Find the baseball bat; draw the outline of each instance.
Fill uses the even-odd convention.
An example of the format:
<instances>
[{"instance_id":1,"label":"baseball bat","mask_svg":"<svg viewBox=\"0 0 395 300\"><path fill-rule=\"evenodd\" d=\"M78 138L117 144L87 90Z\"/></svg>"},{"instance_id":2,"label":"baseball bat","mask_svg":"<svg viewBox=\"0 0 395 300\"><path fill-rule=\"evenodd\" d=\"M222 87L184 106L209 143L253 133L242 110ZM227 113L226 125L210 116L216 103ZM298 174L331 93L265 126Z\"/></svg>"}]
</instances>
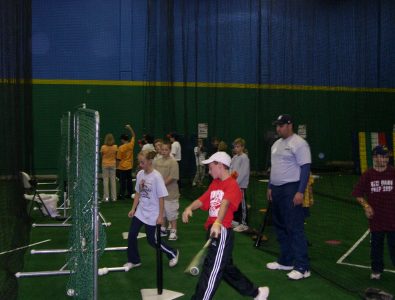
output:
<instances>
[{"instance_id":1,"label":"baseball bat","mask_svg":"<svg viewBox=\"0 0 395 300\"><path fill-rule=\"evenodd\" d=\"M190 263L187 267L184 272L191 275L195 276L199 275L200 272L205 258L207 254L208 248L213 238L209 238L206 242L202 248L193 258Z\"/></svg>"},{"instance_id":2,"label":"baseball bat","mask_svg":"<svg viewBox=\"0 0 395 300\"><path fill-rule=\"evenodd\" d=\"M254 245L255 247L259 248L261 244L261 240L265 229L268 222L269 214L270 216L271 212L272 202L270 201L269 200L268 204L264 219L261 225L260 229L258 233L257 238Z\"/></svg>"}]
</instances>

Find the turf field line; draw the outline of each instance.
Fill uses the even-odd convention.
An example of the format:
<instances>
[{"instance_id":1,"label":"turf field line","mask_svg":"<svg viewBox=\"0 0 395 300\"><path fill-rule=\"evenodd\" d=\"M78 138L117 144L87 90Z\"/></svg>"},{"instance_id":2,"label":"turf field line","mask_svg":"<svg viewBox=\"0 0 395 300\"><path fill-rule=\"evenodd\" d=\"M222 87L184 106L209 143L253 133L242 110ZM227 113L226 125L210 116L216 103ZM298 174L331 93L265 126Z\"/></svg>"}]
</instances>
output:
<instances>
[{"instance_id":1,"label":"turf field line","mask_svg":"<svg viewBox=\"0 0 395 300\"><path fill-rule=\"evenodd\" d=\"M368 269L372 268L370 266L355 264L343 262L355 249L366 237L369 234L370 230L368 229L353 246L335 263L339 264L346 265L355 267ZM384 271L388 272L395 273L395 270L384 269Z\"/></svg>"},{"instance_id":2,"label":"turf field line","mask_svg":"<svg viewBox=\"0 0 395 300\"><path fill-rule=\"evenodd\" d=\"M51 239L46 239L48 240L45 240L35 243L20 247L10 250L2 252L0 254L1 255L8 253L14 252L17 251L30 247L40 244L45 243L51 241Z\"/></svg>"},{"instance_id":3,"label":"turf field line","mask_svg":"<svg viewBox=\"0 0 395 300\"><path fill-rule=\"evenodd\" d=\"M335 263L339 264L342 264L344 259L350 255L354 250L366 237L369 233L370 232L369 229L368 229L354 245Z\"/></svg>"},{"instance_id":4,"label":"turf field line","mask_svg":"<svg viewBox=\"0 0 395 300\"><path fill-rule=\"evenodd\" d=\"M361 268L367 269L371 269L371 266L362 265L356 264L346 263L343 262L339 264L345 265ZM384 272L386 272L395 273L395 270L385 269L384 268Z\"/></svg>"}]
</instances>

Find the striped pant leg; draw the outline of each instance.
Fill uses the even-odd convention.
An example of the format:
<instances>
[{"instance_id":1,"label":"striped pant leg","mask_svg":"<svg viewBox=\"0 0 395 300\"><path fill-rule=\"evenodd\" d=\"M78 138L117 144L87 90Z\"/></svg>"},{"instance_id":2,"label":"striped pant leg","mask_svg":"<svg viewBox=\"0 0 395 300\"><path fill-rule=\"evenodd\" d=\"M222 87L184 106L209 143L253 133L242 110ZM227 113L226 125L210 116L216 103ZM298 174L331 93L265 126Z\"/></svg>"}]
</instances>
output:
<instances>
[{"instance_id":1,"label":"striped pant leg","mask_svg":"<svg viewBox=\"0 0 395 300\"><path fill-rule=\"evenodd\" d=\"M249 226L248 225L248 209L246 199L246 189L241 189L242 195L242 199L238 207L237 211L234 212L234 221L235 221L241 224Z\"/></svg>"},{"instance_id":2,"label":"striped pant leg","mask_svg":"<svg viewBox=\"0 0 395 300\"><path fill-rule=\"evenodd\" d=\"M207 255L204 263L202 272L200 276L199 281L196 287L195 293L191 299L202 300L207 300L212 299L218 287L223 275L226 266L231 259L232 255L233 243L233 235L231 234L231 230L224 227L221 228L221 233L217 239L213 239L209 247Z\"/></svg>"},{"instance_id":3,"label":"striped pant leg","mask_svg":"<svg viewBox=\"0 0 395 300\"><path fill-rule=\"evenodd\" d=\"M258 287L253 284L233 263L233 262L232 258L229 263L226 266L226 268L223 275L223 279L231 286L240 294L244 296L246 296L254 298L258 295L259 291L258 292Z\"/></svg>"},{"instance_id":4,"label":"striped pant leg","mask_svg":"<svg viewBox=\"0 0 395 300\"><path fill-rule=\"evenodd\" d=\"M244 225L248 225L248 211L246 199L246 189L241 189L242 193L242 200L240 204L241 208L241 223Z\"/></svg>"},{"instance_id":5,"label":"striped pant leg","mask_svg":"<svg viewBox=\"0 0 395 300\"><path fill-rule=\"evenodd\" d=\"M154 248L156 248L157 241L156 232L156 226L145 224L145 228L147 236L147 240L150 245ZM161 252L165 254L169 259L175 258L177 254L177 250L169 246L161 240L161 244L160 248Z\"/></svg>"}]
</instances>

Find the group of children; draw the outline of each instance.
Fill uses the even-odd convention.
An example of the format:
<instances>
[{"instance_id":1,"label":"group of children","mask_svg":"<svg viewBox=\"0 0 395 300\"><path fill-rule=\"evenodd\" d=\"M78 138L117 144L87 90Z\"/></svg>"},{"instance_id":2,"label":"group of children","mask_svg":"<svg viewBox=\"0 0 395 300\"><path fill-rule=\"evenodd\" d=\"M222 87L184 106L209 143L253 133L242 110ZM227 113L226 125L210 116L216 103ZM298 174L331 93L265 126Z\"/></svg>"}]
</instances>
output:
<instances>
[{"instance_id":1,"label":"group of children","mask_svg":"<svg viewBox=\"0 0 395 300\"><path fill-rule=\"evenodd\" d=\"M203 209L209 211L209 217L206 226L214 242L210 248L213 252L209 254L214 256L212 262L214 270L208 266L203 271L209 276L215 276L216 279L210 279L206 276L202 276L196 289L194 299L200 299L207 290L206 285L211 284L211 294L206 295L204 299L212 299L221 277L216 273L218 269L214 265L216 260L222 260L221 272L238 274L233 283L239 287L241 294L263 300L267 298L269 291L267 287L258 288L243 275L232 263L233 238L231 233L227 239L224 229L228 232L238 231L236 226L232 231L232 222L237 215L233 213L240 209L240 225L247 226L241 221L246 220L247 207L245 201L244 193L248 185L250 169L248 156L244 153L245 143L244 139L239 138L234 141L234 155L232 160L228 154L221 151L214 153L208 160L203 159L203 155L199 156L204 150L202 140L198 140L198 148L194 150L203 167L209 166L209 171L213 179L208 190L195 202L200 204L196 206L191 206L184 211L183 221L187 222L193 210L202 206L202 199L206 199ZM177 183L179 176L179 170L177 162L171 154L171 144L158 139L154 144L156 151L148 150L142 150L138 155L139 166L141 170L137 173L135 193L132 208L127 215L132 219L128 236L128 247L127 252L128 262L124 265L127 270L142 266L137 244L137 235L144 224L148 242L152 247L156 247L156 226L161 225L162 231L166 231L165 220L169 220L170 230L169 240L177 240L177 223L179 204L179 191ZM161 240L159 249L169 258L169 268L177 265L180 251L171 247ZM232 206L221 207L228 200L232 200ZM216 224L221 221L215 232L210 228ZM221 243L227 249L225 254L221 249ZM235 172L238 176L229 176ZM224 167L218 168L219 163Z\"/></svg>"},{"instance_id":2,"label":"group of children","mask_svg":"<svg viewBox=\"0 0 395 300\"><path fill-rule=\"evenodd\" d=\"M202 161L202 165L209 165L209 171L213 179L208 190L195 203L200 205L191 205L183 212L183 221L188 223L188 219L192 214L192 210L199 208L209 211L209 217L205 226L213 241L211 245L207 260L211 257L210 263L206 264L203 271L207 276L201 276L194 295L192 299L212 299L222 277L218 271L223 272L226 277L233 278L233 285L244 295L261 300L266 300L269 292L267 287L257 287L232 264L233 232L231 224L235 212L240 205L242 198L242 193L234 176L230 176L231 157L224 152L216 152L207 160ZM148 242L153 248L157 245L156 230L158 225L164 226L166 218L170 223L171 229L169 240L171 240L172 233L176 233L179 203L179 193L177 182L179 175L178 165L175 159L170 155L171 147L169 142L162 142L159 153L151 150L143 150L138 155L138 161L140 170L137 174L135 193L132 207L128 214L131 219L128 237L127 262L124 266L128 270L141 266L141 258L138 251L137 238L140 228L144 225ZM169 268L177 265L180 253L178 249L173 248L161 240L159 249L169 258ZM244 145L244 141L240 139L237 145L241 149L239 142Z\"/></svg>"},{"instance_id":3,"label":"group of children","mask_svg":"<svg viewBox=\"0 0 395 300\"><path fill-rule=\"evenodd\" d=\"M122 144L118 147L115 143L114 136L110 133L105 136L104 144L102 145L100 150L102 158L103 197L103 202L109 202L109 183L110 181L111 193L111 201L117 201L117 199L130 198L133 192L132 181L133 155L135 140L135 133L133 129L129 124L124 127L131 133L131 138L126 134L122 134L120 138ZM117 197L116 181L116 177L118 177L120 186L120 192Z\"/></svg>"},{"instance_id":4,"label":"group of children","mask_svg":"<svg viewBox=\"0 0 395 300\"><path fill-rule=\"evenodd\" d=\"M181 146L174 134L170 134L170 141L165 141L161 139L154 140L150 135L145 135L145 143L140 143L141 149L138 155L138 172L136 178L136 185L132 208L128 214L131 220L128 238L128 249L127 253L128 261L125 266L128 270L141 265L137 244L137 237L140 229L144 224L149 244L155 247L156 243L156 228L157 224L163 225L163 231L167 233L165 225L167 219L170 228L169 240L173 241L178 239L177 232L177 223L179 204L179 190L178 186L179 174L179 165L176 159L181 160ZM131 138L124 133L121 137L121 144L118 148L112 134L106 134L104 145L101 147L102 161L103 193L103 202L109 202L109 181L111 188L111 199L115 201L121 198L132 198L132 181L133 155L135 139L135 132L129 124L124 127L131 133ZM179 252L162 241L161 250L169 257L169 267L177 265ZM120 195L116 195L116 174L120 182Z\"/></svg>"},{"instance_id":5,"label":"group of children","mask_svg":"<svg viewBox=\"0 0 395 300\"><path fill-rule=\"evenodd\" d=\"M186 224L192 215L192 211L199 208L209 211L209 217L205 226L208 231L208 237L212 238L208 260L212 259L213 268L217 259L223 259L220 270L222 275L215 274L214 281L206 277L211 276L215 270L209 266L202 271L208 276L201 276L194 296L197 300L211 289L211 295L206 299L211 299L218 285L220 276L228 277L227 273L238 272L238 279L234 282L234 286L239 286L241 294L259 299L266 299L269 292L267 287L256 288L232 263L231 249L233 244L233 231L240 232L248 229L248 211L245 194L249 183L250 163L245 147L245 140L238 137L233 143L233 157L231 158L223 151L215 152L209 159L205 159L207 153L202 139L198 139L194 151L196 158L197 170L192 186L202 185L208 164L210 174L213 179L208 189L201 197L186 208L183 214L183 220ZM137 246L137 236L142 226L145 226L148 241L151 246L156 247L156 227L161 224L162 234L166 234L166 219L169 223L170 231L168 240L172 241L177 240L177 224L179 205L179 165L172 152L172 141L165 141L158 139L153 141L152 148L144 149L138 154L138 165L140 170L137 174L134 200L132 207L128 214L131 220L129 232L127 253L128 261L125 266L128 270L142 265ZM381 148L375 148L373 152L375 167L371 173L375 175L373 179L379 183L377 190L366 178L368 173L363 177L356 187L353 194L365 209L365 214L369 218L372 232L372 241L376 241L372 248L372 279L379 279L383 269L382 257L384 234L376 233L372 216L381 213L375 201L369 194L378 192L393 193L393 169L386 167L388 160L383 159L379 160L380 156L388 157L388 150ZM112 140L106 137L106 145L102 147L103 161L103 180L110 178L114 173L114 165L109 163L108 157L116 151L117 160L129 155L127 150L133 149L134 143L134 131L128 124L126 128L132 133L132 139L123 141L122 145L117 149ZM169 267L177 266L180 251L171 247L162 241L159 249L169 258ZM310 173L309 185L305 192L304 207L309 207L312 203L312 188L313 179ZM391 259L395 261L393 228L391 226L388 236ZM118 162L119 171L131 170L132 165L123 165L120 170ZM388 223L392 226L395 216L386 216ZM384 174L382 170L389 171L384 181L377 174ZM104 197L108 196L108 189L104 188ZM223 241L224 249L220 252L220 245ZM394 214L392 210L384 212ZM381 161L383 166L377 167ZM379 185L388 184L383 188ZM112 193L113 200L117 200ZM306 218L308 213L306 209Z\"/></svg>"},{"instance_id":6,"label":"group of children","mask_svg":"<svg viewBox=\"0 0 395 300\"><path fill-rule=\"evenodd\" d=\"M128 241L127 262L125 266L128 270L140 266L141 262L137 245L137 235L144 224L148 242L151 246L156 247L156 225L161 224L161 236L167 236L167 221L170 229L168 240L173 241L178 240L177 227L180 194L178 185L179 177L179 162L181 158L181 145L172 135L169 142L161 139L147 139L138 155L138 166L140 170L137 174L135 192L132 207L128 214L131 219ZM374 168L365 174L355 188L353 194L362 205L370 222L372 237L372 279L379 279L383 269L382 259L384 234L376 230L376 224L372 216L381 212L370 194L375 195L381 192L390 195L393 191L393 168L387 168L388 160L388 149L378 146L373 150ZM135 132L129 124L124 127L131 133L131 138L125 134L121 136L121 144L118 148L111 133L106 135L104 144L101 148L102 160L103 192L103 201L110 201L109 182L111 187L111 199L115 201L120 198L131 198L132 192L132 181L133 155L135 139ZM240 191L240 204L232 209L232 231L240 232L248 230L248 209L245 195L249 183L250 163L245 146L245 140L241 138L236 138L233 143L232 158L225 165L224 174L229 174L235 180ZM196 174L192 182L192 186L201 186L205 178L207 164L210 165L210 175L215 179L214 168L217 162L206 158L207 153L203 139L198 139L194 152L196 160ZM160 249L169 259L169 266L173 267L178 264L179 250L169 247L165 242L161 242ZM313 204L312 187L314 181L311 173L304 197L305 217L309 216L308 207ZM388 240L391 259L394 260L394 252L393 221L378 223L386 225L385 230L388 234ZM264 295L263 300L267 295L269 290L258 289L249 283L249 289L245 293L254 297ZM373 183L365 179L371 173L375 183L379 182L377 189ZM116 195L116 175L120 182L120 194ZM209 192L213 182L211 182L209 189L199 200L213 196ZM224 149L219 149L219 144L212 157L217 153L225 155ZM199 286L195 292L199 293L203 286ZM187 221L191 211L183 219ZM392 210L384 210L388 213L393 213ZM388 184L382 188L381 184ZM392 219L386 215L387 220ZM191 210L199 207L191 207ZM388 175L387 177L378 175Z\"/></svg>"}]
</instances>

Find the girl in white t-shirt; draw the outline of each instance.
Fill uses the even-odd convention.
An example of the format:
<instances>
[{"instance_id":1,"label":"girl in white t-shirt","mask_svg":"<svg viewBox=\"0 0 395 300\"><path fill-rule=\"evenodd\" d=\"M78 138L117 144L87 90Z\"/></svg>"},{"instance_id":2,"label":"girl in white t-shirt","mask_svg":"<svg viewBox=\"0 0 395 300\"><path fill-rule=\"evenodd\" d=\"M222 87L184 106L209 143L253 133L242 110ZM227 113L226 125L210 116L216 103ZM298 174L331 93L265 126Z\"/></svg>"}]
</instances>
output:
<instances>
[{"instance_id":1,"label":"girl in white t-shirt","mask_svg":"<svg viewBox=\"0 0 395 300\"><path fill-rule=\"evenodd\" d=\"M145 225L148 243L156 249L156 226L163 223L164 207L164 199L168 194L164 181L160 173L154 169L152 163L156 153L155 151L141 151L138 155L138 161L141 169L137 174L135 191L136 190L132 208L127 215L132 218L128 238L128 246L127 253L128 261L124 266L128 272L132 268L141 266L141 260L138 250L137 237L141 227ZM173 267L178 263L179 251L168 246L162 242L160 246L161 251L166 254L169 259L169 266Z\"/></svg>"}]
</instances>

